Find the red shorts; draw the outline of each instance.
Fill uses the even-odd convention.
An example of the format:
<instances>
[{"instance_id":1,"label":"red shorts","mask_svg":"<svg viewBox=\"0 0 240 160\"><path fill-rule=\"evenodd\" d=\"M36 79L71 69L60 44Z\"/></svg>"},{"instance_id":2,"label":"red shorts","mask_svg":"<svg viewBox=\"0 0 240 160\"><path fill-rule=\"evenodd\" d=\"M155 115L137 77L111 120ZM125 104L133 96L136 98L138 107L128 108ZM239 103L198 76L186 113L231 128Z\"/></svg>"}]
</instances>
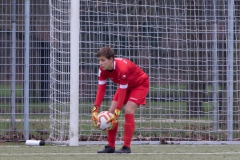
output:
<instances>
[{"instance_id":1,"label":"red shorts","mask_svg":"<svg viewBox=\"0 0 240 160\"><path fill-rule=\"evenodd\" d=\"M128 101L130 101L136 103L138 105L145 105L146 103L146 97L149 91L149 81L148 81L143 84L139 86L137 86L133 88L127 89L125 99L123 104L125 105ZM113 98L114 101L118 101L119 88L118 88Z\"/></svg>"}]
</instances>

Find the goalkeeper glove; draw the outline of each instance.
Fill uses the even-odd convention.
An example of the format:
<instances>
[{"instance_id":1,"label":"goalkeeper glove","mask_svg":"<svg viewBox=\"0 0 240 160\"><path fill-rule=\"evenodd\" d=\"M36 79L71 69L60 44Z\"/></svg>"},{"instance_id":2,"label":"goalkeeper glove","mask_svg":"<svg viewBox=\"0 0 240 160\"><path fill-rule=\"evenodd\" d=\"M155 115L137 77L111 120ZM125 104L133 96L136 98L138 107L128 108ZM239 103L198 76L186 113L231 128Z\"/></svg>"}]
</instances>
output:
<instances>
[{"instance_id":1,"label":"goalkeeper glove","mask_svg":"<svg viewBox=\"0 0 240 160\"><path fill-rule=\"evenodd\" d=\"M107 121L107 123L112 122L112 123L108 130L112 130L116 127L118 122L118 118L120 114L120 110L119 109L115 109L114 113Z\"/></svg>"},{"instance_id":2,"label":"goalkeeper glove","mask_svg":"<svg viewBox=\"0 0 240 160\"><path fill-rule=\"evenodd\" d=\"M99 108L101 107L97 106L94 106L92 110L92 122L95 128L96 126L97 128L98 116Z\"/></svg>"}]
</instances>

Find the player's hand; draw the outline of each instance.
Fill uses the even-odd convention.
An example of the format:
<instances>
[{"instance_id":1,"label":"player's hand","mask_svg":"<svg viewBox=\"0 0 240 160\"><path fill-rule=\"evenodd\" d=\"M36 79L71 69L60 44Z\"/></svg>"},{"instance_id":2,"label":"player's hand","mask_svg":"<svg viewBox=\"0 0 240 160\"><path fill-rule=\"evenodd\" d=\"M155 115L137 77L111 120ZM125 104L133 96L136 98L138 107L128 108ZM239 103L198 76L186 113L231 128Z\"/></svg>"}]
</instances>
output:
<instances>
[{"instance_id":1,"label":"player's hand","mask_svg":"<svg viewBox=\"0 0 240 160\"><path fill-rule=\"evenodd\" d=\"M119 109L115 109L114 113L107 121L107 123L113 122L112 123L109 129L107 130L112 130L116 127L118 122L118 118L120 114L120 110Z\"/></svg>"},{"instance_id":2,"label":"player's hand","mask_svg":"<svg viewBox=\"0 0 240 160\"><path fill-rule=\"evenodd\" d=\"M92 122L95 128L96 126L97 128L98 115L99 109L100 107L98 106L94 106L92 110Z\"/></svg>"}]
</instances>

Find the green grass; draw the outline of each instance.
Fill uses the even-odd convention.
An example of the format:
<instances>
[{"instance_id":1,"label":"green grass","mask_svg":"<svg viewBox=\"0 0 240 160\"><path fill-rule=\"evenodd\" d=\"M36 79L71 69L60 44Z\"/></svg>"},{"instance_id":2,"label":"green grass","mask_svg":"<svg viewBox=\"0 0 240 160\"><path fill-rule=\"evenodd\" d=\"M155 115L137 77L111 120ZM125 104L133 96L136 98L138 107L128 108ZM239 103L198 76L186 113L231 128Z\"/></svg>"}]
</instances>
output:
<instances>
[{"instance_id":1,"label":"green grass","mask_svg":"<svg viewBox=\"0 0 240 160\"><path fill-rule=\"evenodd\" d=\"M11 97L12 94L11 91L12 93L11 89L11 85L0 85L0 97ZM15 96L18 97L22 97L23 93L23 90L22 85L16 85Z\"/></svg>"},{"instance_id":2,"label":"green grass","mask_svg":"<svg viewBox=\"0 0 240 160\"><path fill-rule=\"evenodd\" d=\"M167 115L173 114L171 115L178 114L185 114L186 110L187 110L186 106L187 106L186 102L182 102L178 101L174 102L168 101L165 102L161 101L148 101L146 105L147 106L151 106L150 110L149 107L142 108L142 112L145 114L149 114L151 113L152 115L157 114ZM182 92L184 93L186 89L186 85L185 85L179 84L181 85L164 85L160 86L154 85L151 86L150 91L152 97L157 97L157 99L160 95L161 92L161 96L165 97L166 96L183 95ZM45 103L31 103L31 100L30 103L30 113L48 113L50 112L49 108L49 104ZM11 98L11 86L9 85L0 85L0 97L6 97ZM3 113L11 113L11 107L10 100L8 100L8 102L3 103L4 101L0 105L0 112ZM84 104L83 108L81 103L80 105L80 113L91 113L91 102L88 103L90 104ZM23 102L21 103L16 103L15 108L16 113L23 113L24 106ZM210 102L206 102L208 103L203 103L203 107L205 112L212 111L212 103ZM22 97L22 86L20 85L16 85L16 91L15 96L18 97ZM106 101L102 103L107 107L103 107L100 109L107 110L108 110L110 103L110 101ZM207 86L207 90L211 90L211 86ZM136 111L139 112L139 110Z\"/></svg>"},{"instance_id":3,"label":"green grass","mask_svg":"<svg viewBox=\"0 0 240 160\"><path fill-rule=\"evenodd\" d=\"M39 102L41 103L29 103L29 109L30 113L34 114L35 113L49 113L50 111L49 107L49 103ZM0 113L11 113L12 109L12 106L10 102L5 102L7 103L0 103ZM15 105L15 113L18 114L23 113L24 111L24 104L23 102L19 103L21 102L16 102Z\"/></svg>"},{"instance_id":4,"label":"green grass","mask_svg":"<svg viewBox=\"0 0 240 160\"><path fill-rule=\"evenodd\" d=\"M73 160L77 159L84 160L131 160L133 159L144 160L148 159L151 160L204 160L208 159L215 160L238 160L240 155L240 145L214 145L216 146L208 145L131 145L132 154L97 154L97 150L103 149L104 145L85 145L76 147L64 146L53 146L49 145L45 146L39 146L29 147L22 144L0 144L0 155L1 159L8 160L45 160L51 159L52 160L63 160L61 159ZM115 149L119 149L121 146L117 145Z\"/></svg>"}]
</instances>

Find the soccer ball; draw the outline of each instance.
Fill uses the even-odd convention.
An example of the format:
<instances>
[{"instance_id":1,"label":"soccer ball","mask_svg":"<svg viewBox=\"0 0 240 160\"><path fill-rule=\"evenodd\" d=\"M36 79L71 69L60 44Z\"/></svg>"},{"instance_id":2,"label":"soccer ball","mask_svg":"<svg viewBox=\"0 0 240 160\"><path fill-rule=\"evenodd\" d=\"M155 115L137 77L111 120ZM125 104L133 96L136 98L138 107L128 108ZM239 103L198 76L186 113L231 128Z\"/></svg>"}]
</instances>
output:
<instances>
[{"instance_id":1,"label":"soccer ball","mask_svg":"<svg viewBox=\"0 0 240 160\"><path fill-rule=\"evenodd\" d=\"M111 113L107 111L103 111L99 113L98 116L98 120L97 124L98 128L102 130L109 129L110 125L111 127L111 122L107 123L109 124L106 123L108 119L112 116L112 113Z\"/></svg>"}]
</instances>

